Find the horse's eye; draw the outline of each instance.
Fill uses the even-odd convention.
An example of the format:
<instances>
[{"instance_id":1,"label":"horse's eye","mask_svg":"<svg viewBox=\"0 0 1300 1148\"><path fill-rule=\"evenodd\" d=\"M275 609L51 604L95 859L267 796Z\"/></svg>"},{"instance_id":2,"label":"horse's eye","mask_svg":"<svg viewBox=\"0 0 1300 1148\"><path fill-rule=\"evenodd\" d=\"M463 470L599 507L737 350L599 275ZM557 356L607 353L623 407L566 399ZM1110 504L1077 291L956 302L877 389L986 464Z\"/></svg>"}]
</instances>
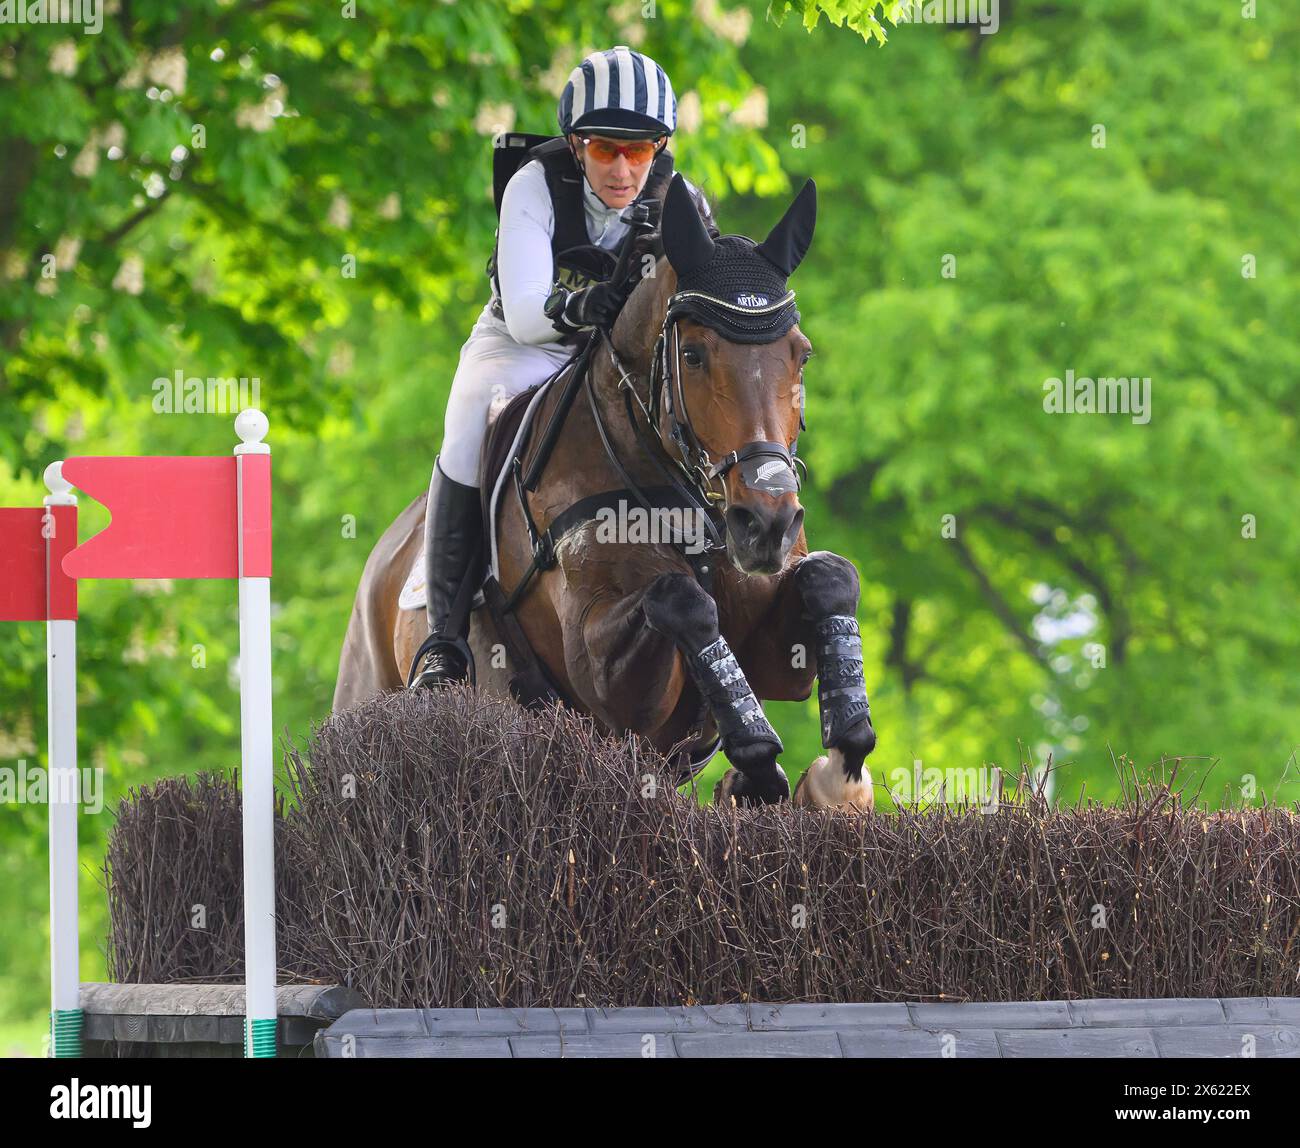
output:
<instances>
[{"instance_id":1,"label":"horse's eye","mask_svg":"<svg viewBox=\"0 0 1300 1148\"><path fill-rule=\"evenodd\" d=\"M685 363L692 368L697 368L703 365L703 356L700 350L694 347L688 347L683 350L683 358Z\"/></svg>"}]
</instances>

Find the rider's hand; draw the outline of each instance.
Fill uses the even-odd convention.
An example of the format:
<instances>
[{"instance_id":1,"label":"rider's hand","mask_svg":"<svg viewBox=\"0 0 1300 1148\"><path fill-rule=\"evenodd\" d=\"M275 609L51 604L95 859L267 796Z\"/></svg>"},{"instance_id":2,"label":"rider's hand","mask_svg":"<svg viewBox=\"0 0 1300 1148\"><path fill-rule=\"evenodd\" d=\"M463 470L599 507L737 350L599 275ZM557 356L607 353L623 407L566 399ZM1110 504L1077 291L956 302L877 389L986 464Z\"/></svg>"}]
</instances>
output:
<instances>
[{"instance_id":1,"label":"rider's hand","mask_svg":"<svg viewBox=\"0 0 1300 1148\"><path fill-rule=\"evenodd\" d=\"M602 282L572 293L565 304L562 318L573 327L586 327L597 326L607 329L611 328L631 292L627 284L617 285Z\"/></svg>"}]
</instances>

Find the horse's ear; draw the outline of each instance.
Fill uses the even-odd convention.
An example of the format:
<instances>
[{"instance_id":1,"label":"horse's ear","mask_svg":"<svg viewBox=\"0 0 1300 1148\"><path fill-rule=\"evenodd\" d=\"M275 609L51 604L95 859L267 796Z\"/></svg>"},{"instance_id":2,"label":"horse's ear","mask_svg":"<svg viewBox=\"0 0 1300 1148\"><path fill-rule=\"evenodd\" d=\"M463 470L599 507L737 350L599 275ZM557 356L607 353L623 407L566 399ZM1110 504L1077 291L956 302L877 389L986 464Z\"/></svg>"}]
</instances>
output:
<instances>
[{"instance_id":1,"label":"horse's ear","mask_svg":"<svg viewBox=\"0 0 1300 1148\"><path fill-rule=\"evenodd\" d=\"M814 232L817 208L815 182L808 178L782 218L756 250L771 262L788 277L802 261L811 244Z\"/></svg>"},{"instance_id":2,"label":"horse's ear","mask_svg":"<svg viewBox=\"0 0 1300 1148\"><path fill-rule=\"evenodd\" d=\"M710 261L714 252L714 243L688 191L680 173L675 173L665 197L661 226L664 253L679 278Z\"/></svg>"}]
</instances>

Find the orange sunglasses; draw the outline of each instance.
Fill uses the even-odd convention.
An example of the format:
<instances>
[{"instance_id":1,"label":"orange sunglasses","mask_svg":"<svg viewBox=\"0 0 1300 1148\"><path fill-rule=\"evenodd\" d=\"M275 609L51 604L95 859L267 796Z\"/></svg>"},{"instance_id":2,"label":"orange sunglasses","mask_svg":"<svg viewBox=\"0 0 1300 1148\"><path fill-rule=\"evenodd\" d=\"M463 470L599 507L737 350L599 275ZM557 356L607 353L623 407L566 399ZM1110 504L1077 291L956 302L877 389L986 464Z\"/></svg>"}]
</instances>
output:
<instances>
[{"instance_id":1,"label":"orange sunglasses","mask_svg":"<svg viewBox=\"0 0 1300 1148\"><path fill-rule=\"evenodd\" d=\"M603 138L580 137L587 153L599 163L613 163L619 155L625 155L630 164L641 164L649 161L665 146L667 136L652 140L636 140L621 145Z\"/></svg>"}]
</instances>

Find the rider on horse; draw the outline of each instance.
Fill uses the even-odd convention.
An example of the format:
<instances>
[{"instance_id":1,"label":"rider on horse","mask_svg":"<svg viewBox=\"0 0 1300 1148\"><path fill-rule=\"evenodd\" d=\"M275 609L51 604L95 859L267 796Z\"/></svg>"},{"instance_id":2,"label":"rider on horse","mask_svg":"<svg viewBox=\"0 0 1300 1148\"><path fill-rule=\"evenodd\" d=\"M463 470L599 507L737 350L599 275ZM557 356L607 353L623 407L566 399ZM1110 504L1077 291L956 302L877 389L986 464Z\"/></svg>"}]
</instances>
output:
<instances>
[{"instance_id":1,"label":"rider on horse","mask_svg":"<svg viewBox=\"0 0 1300 1148\"><path fill-rule=\"evenodd\" d=\"M560 98L557 116L562 135L532 147L501 195L496 249L488 265L492 295L462 348L446 411L442 450L435 460L426 508L425 533L426 600L431 635L416 655L410 684L430 687L467 678L468 662L465 628L448 625L456 592L477 566L483 542L478 470L487 415L494 398L512 396L552 376L569 359L588 328L612 325L636 281L611 282L617 252L633 230L620 216L631 204L663 199L671 182L673 161L665 146L676 125L676 103L667 74L653 60L622 45L587 57L572 72ZM701 191L685 183L711 236L719 234Z\"/></svg>"}]
</instances>

